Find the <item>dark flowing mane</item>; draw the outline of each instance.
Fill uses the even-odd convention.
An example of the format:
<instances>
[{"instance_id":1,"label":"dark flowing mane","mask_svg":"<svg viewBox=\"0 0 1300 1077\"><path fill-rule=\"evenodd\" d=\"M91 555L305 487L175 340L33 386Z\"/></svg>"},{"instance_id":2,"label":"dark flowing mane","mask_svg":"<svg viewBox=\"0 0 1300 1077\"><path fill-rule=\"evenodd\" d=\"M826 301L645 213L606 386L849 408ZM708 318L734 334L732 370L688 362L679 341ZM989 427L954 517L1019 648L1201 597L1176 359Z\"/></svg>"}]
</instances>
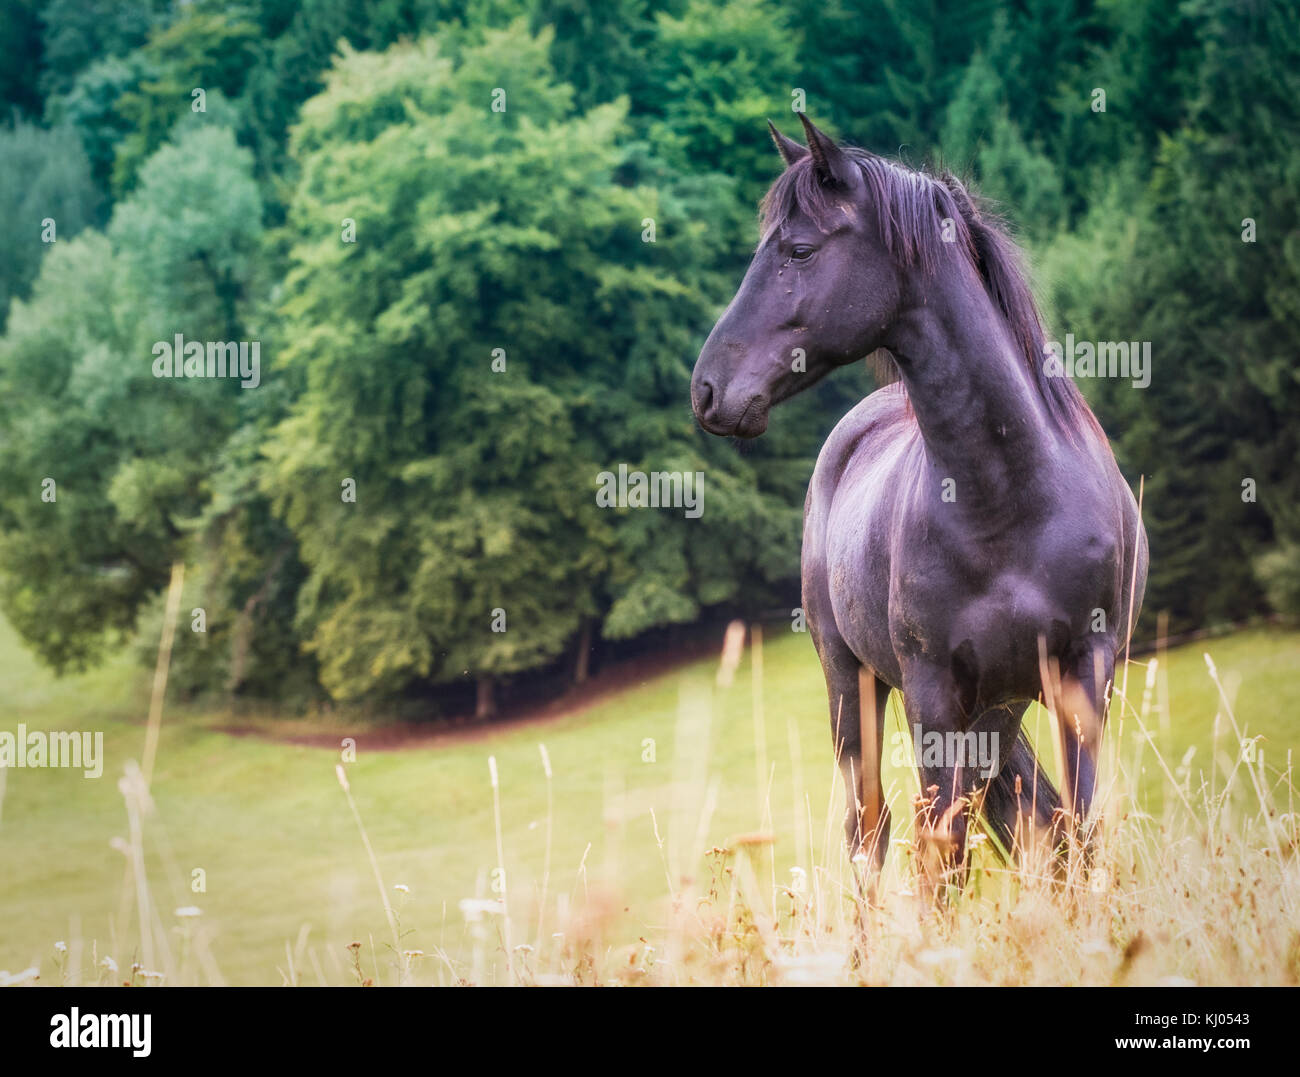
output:
<instances>
[{"instance_id":1,"label":"dark flowing mane","mask_svg":"<svg viewBox=\"0 0 1300 1077\"><path fill-rule=\"evenodd\" d=\"M1045 334L1038 308L1027 280L1022 254L1002 222L950 172L937 175L911 169L856 147L842 148L862 174L887 250L905 266L919 266L925 274L933 273L956 246L978 271L992 300L1004 319L1052 419L1068 434L1089 426L1100 433L1100 427L1077 386L1067 376L1049 376L1045 364ZM759 210L763 237L801 211L822 229L828 230L842 200L819 179L810 156L791 164L766 193ZM954 234L951 243L943 238L943 221L951 221Z\"/></svg>"}]
</instances>

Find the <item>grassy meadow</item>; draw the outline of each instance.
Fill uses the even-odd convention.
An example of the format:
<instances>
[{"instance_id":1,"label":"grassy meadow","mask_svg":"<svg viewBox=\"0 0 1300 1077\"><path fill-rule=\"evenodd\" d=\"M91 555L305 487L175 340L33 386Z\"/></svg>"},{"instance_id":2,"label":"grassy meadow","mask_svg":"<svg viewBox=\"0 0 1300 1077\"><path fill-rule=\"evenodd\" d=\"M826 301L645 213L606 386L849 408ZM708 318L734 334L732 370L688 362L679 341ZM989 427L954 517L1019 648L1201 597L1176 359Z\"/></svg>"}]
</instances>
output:
<instances>
[{"instance_id":1,"label":"grassy meadow","mask_svg":"<svg viewBox=\"0 0 1300 1077\"><path fill-rule=\"evenodd\" d=\"M1300 976L1300 864L1290 751L1300 745L1300 633L1258 629L1171 649L1148 676L1150 659L1133 660L1107 732L1104 819L1093 869L1054 885L1036 862L1008 871L979 849L970 888L940 912L920 903L908 841L915 780L893 700L886 738L886 789L894 814L894 840L877 905L860 906L842 845L842 794L832 764L823 682L808 636L768 632L757 671L748 646L729 686L718 685L716 654L558 718L486 727L433 727L394 750L391 729L324 716L294 720L167 705L149 797L126 775L143 753L151 677L123 655L95 672L58 680L45 672L0 622L0 726L104 731L104 777L51 769L0 771L0 967L7 982L299 984L712 983L1294 983ZM1045 711L1030 721L1053 769ZM346 736L357 742L343 788L337 772Z\"/></svg>"}]
</instances>

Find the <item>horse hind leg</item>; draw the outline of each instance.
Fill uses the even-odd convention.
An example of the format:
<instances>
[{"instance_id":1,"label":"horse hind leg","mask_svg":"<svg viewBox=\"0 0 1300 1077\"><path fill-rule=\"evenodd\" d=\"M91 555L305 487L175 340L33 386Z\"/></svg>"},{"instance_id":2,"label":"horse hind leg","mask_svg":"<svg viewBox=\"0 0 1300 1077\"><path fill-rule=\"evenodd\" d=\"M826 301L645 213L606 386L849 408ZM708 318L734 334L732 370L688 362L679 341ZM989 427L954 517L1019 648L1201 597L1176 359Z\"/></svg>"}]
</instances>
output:
<instances>
[{"instance_id":1,"label":"horse hind leg","mask_svg":"<svg viewBox=\"0 0 1300 1077\"><path fill-rule=\"evenodd\" d=\"M863 667L859 672L859 718L860 738L859 753L858 809L855 819L850 818L850 827L857 823L850 836L850 848L854 856L863 856L875 875L881 870L888 848L891 821L889 807L883 794L881 770L884 729L891 686Z\"/></svg>"},{"instance_id":2,"label":"horse hind leg","mask_svg":"<svg viewBox=\"0 0 1300 1077\"><path fill-rule=\"evenodd\" d=\"M858 865L864 862L874 876L882 868L889 841L890 812L883 795L880 772L886 711L890 686L857 661L845 647L835 654L824 656L835 753L846 791L845 833L850 856Z\"/></svg>"}]
</instances>

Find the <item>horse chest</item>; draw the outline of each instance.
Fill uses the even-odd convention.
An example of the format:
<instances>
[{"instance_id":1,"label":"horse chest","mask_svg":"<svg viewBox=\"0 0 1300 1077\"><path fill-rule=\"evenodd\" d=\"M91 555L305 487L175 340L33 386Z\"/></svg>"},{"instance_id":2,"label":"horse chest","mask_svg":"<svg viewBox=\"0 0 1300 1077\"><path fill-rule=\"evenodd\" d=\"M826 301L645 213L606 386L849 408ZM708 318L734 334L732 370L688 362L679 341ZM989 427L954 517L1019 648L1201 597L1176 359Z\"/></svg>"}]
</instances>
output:
<instances>
[{"instance_id":1,"label":"horse chest","mask_svg":"<svg viewBox=\"0 0 1300 1077\"><path fill-rule=\"evenodd\" d=\"M1022 535L1019 542L973 548L968 544L914 548L896 562L889 614L891 644L905 680L908 666L938 671L953 683L967 711L1037 695L1041 682L1041 654L1064 660L1083 644L1114 637L1118 571L1116 543L1101 533L1066 522L1072 541L1059 541L1060 527Z\"/></svg>"},{"instance_id":2,"label":"horse chest","mask_svg":"<svg viewBox=\"0 0 1300 1077\"><path fill-rule=\"evenodd\" d=\"M1036 526L977 535L962 529L931 529L928 543L901 550L896 564L896 585L891 599L910 621L927 623L938 640L976 628L1020 645L1037 640L1037 636L1097 630L1096 623L1114 614L1122 580L1118 538L1095 524L1095 514L1075 506L1061 506Z\"/></svg>"},{"instance_id":3,"label":"horse chest","mask_svg":"<svg viewBox=\"0 0 1300 1077\"><path fill-rule=\"evenodd\" d=\"M891 623L897 627L900 641L917 645L926 653L937 656L968 638L976 637L1004 641L1012 648L1033 640L1069 616L1049 591L1032 580L1018 574L1006 573L993 578L986 586L976 589L965 588L955 581L937 585L932 581L912 586L904 582L899 588L891 605Z\"/></svg>"}]
</instances>

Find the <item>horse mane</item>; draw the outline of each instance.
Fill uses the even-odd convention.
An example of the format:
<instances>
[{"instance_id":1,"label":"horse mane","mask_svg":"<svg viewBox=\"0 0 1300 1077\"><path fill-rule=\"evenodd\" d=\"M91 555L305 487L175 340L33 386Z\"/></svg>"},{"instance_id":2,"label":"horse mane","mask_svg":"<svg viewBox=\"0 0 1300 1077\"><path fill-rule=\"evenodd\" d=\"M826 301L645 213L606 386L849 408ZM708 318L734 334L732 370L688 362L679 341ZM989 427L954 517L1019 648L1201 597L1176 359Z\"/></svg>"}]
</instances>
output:
<instances>
[{"instance_id":1,"label":"horse mane","mask_svg":"<svg viewBox=\"0 0 1300 1077\"><path fill-rule=\"evenodd\" d=\"M1023 254L1010 235L1006 225L978 195L973 195L959 179L947 171L936 175L912 169L854 146L841 148L860 171L887 250L905 266L917 266L928 275L936 271L955 246L979 274L991 299L998 309L1052 419L1068 434L1089 426L1100 433L1100 427L1077 386L1068 376L1049 376L1045 363L1046 332L1025 271ZM787 168L772 185L759 206L763 238L801 211L827 232L842 199L818 177L811 157L805 155ZM883 381L898 380L892 357L885 362L877 352L873 365ZM944 240L943 222L952 222L952 241Z\"/></svg>"}]
</instances>

